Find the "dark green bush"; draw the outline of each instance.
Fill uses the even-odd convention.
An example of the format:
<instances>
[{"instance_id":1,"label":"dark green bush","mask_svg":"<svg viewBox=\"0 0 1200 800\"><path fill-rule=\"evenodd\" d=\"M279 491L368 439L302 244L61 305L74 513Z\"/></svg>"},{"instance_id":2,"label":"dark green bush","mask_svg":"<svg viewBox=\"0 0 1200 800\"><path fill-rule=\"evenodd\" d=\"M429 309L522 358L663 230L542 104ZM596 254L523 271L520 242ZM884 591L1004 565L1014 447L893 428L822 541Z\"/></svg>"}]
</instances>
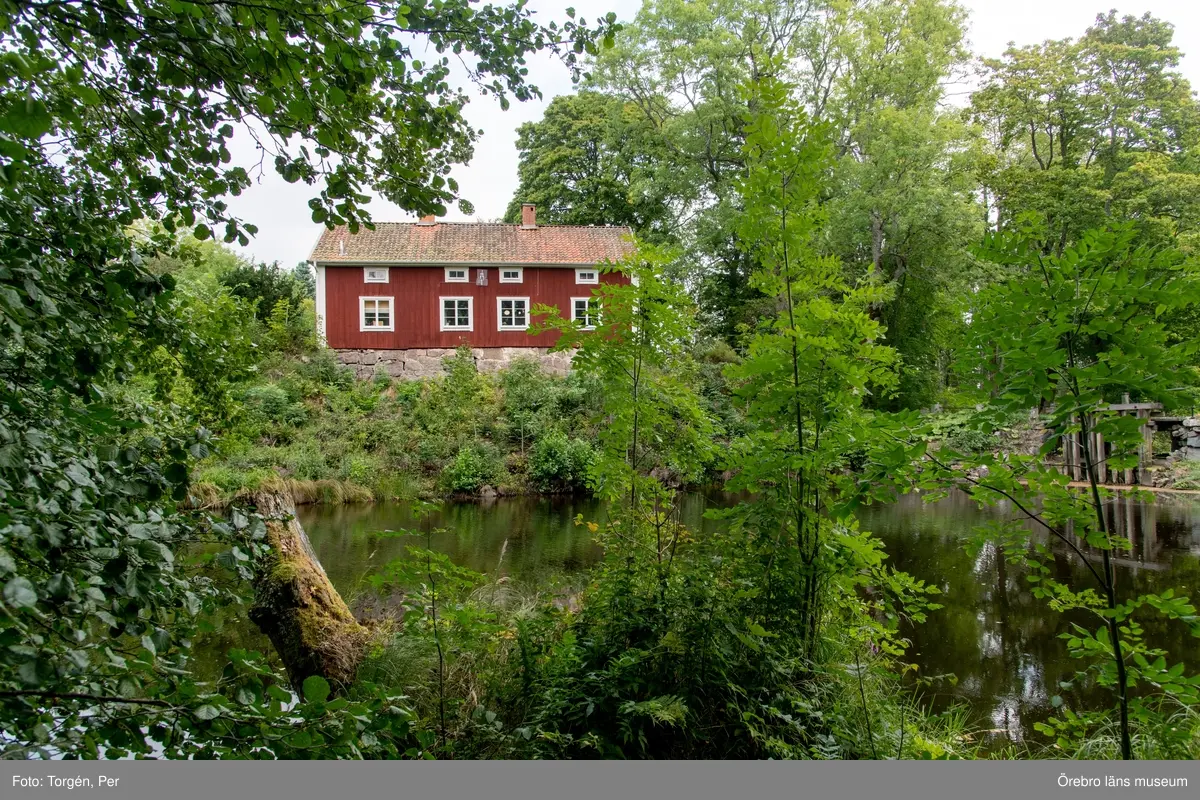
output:
<instances>
[{"instance_id":1,"label":"dark green bush","mask_svg":"<svg viewBox=\"0 0 1200 800\"><path fill-rule=\"evenodd\" d=\"M490 453L484 446L473 444L462 447L451 462L443 471L441 480L444 490L457 493L475 493L485 484L494 481L500 472L498 463L494 453Z\"/></svg>"},{"instance_id":2,"label":"dark green bush","mask_svg":"<svg viewBox=\"0 0 1200 800\"><path fill-rule=\"evenodd\" d=\"M595 451L591 444L581 439L571 438L559 431L553 431L539 438L531 452L528 464L529 477L535 488L541 491L574 491L586 488L589 470L595 458Z\"/></svg>"},{"instance_id":3,"label":"dark green bush","mask_svg":"<svg viewBox=\"0 0 1200 800\"><path fill-rule=\"evenodd\" d=\"M252 425L267 423L278 425L298 426L303 424L307 417L306 409L302 404L292 401L287 391L278 385L268 384L269 385L251 387L245 391L242 400L246 421Z\"/></svg>"}]
</instances>

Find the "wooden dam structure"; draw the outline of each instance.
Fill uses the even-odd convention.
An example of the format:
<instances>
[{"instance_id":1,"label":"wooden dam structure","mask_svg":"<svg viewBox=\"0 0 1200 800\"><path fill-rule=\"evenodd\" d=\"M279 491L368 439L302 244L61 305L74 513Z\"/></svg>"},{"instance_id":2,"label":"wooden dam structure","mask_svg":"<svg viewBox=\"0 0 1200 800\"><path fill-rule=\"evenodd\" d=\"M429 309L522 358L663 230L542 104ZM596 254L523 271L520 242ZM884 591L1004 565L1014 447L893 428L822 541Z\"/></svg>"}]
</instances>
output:
<instances>
[{"instance_id":1,"label":"wooden dam structure","mask_svg":"<svg viewBox=\"0 0 1200 800\"><path fill-rule=\"evenodd\" d=\"M1095 421L1089 427L1089 449L1097 463L1097 476L1100 483L1110 485L1139 486L1154 486L1154 472L1179 459L1200 460L1200 417L1164 416L1159 413L1164 409L1160 402L1130 402L1127 394L1121 403L1111 404L1100 411L1098 416L1113 414L1121 416L1133 416L1140 420L1141 441L1138 449L1136 466L1116 468L1109 466L1112 448L1102 434L1094 431ZM1061 460L1058 464L1074 482L1088 480L1083 456L1084 444L1082 431L1076 430L1060 437ZM1156 460L1153 435L1158 432L1172 433L1170 455Z\"/></svg>"}]
</instances>

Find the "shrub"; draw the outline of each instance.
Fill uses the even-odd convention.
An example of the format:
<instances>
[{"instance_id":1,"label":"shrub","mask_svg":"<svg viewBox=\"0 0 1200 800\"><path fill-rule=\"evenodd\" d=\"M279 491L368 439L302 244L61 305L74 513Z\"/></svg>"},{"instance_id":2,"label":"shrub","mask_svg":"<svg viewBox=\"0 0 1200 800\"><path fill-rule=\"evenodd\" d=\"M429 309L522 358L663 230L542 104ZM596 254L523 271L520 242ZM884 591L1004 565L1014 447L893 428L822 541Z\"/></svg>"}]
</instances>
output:
<instances>
[{"instance_id":1,"label":"shrub","mask_svg":"<svg viewBox=\"0 0 1200 800\"><path fill-rule=\"evenodd\" d=\"M360 452L346 455L341 461L340 478L362 486L372 485L381 475L384 471L378 459Z\"/></svg>"},{"instance_id":2,"label":"shrub","mask_svg":"<svg viewBox=\"0 0 1200 800\"><path fill-rule=\"evenodd\" d=\"M264 468L257 468L246 470L240 470L233 467L221 465L201 470L196 477L196 482L214 485L220 489L223 493L230 494L246 490L253 490L265 483L276 480L278 476L273 470Z\"/></svg>"},{"instance_id":3,"label":"shrub","mask_svg":"<svg viewBox=\"0 0 1200 800\"><path fill-rule=\"evenodd\" d=\"M971 424L971 411L957 411L937 415L931 422L931 430L934 436L940 438L946 446L957 452L965 454L976 454L991 450L997 446L998 440L994 432L983 430Z\"/></svg>"},{"instance_id":4,"label":"shrub","mask_svg":"<svg viewBox=\"0 0 1200 800\"><path fill-rule=\"evenodd\" d=\"M411 411L421 399L425 385L423 381L417 380L398 380L393 383L396 396L395 399L397 404L406 411Z\"/></svg>"},{"instance_id":5,"label":"shrub","mask_svg":"<svg viewBox=\"0 0 1200 800\"><path fill-rule=\"evenodd\" d=\"M247 423L251 425L267 423L277 425L298 426L303 424L307 417L307 412L303 404L292 402L285 388L272 384L248 388L243 395L243 403Z\"/></svg>"},{"instance_id":6,"label":"shrub","mask_svg":"<svg viewBox=\"0 0 1200 800\"><path fill-rule=\"evenodd\" d=\"M306 443L289 447L283 457L283 464L293 477L300 479L315 480L328 477L329 467L324 452L314 443Z\"/></svg>"},{"instance_id":7,"label":"shrub","mask_svg":"<svg viewBox=\"0 0 1200 800\"><path fill-rule=\"evenodd\" d=\"M589 443L580 439L571 439L558 430L540 437L530 454L528 468L531 481L540 491L571 491L586 488L589 470L595 458L595 451Z\"/></svg>"},{"instance_id":8,"label":"shrub","mask_svg":"<svg viewBox=\"0 0 1200 800\"><path fill-rule=\"evenodd\" d=\"M498 472L496 460L483 446L473 444L462 447L448 466L442 472L442 484L447 491L459 493L474 493L486 483L495 479Z\"/></svg>"},{"instance_id":9,"label":"shrub","mask_svg":"<svg viewBox=\"0 0 1200 800\"><path fill-rule=\"evenodd\" d=\"M333 351L323 348L311 357L301 360L297 367L297 371L301 377L324 386L350 389L355 385L354 371L340 363Z\"/></svg>"}]
</instances>

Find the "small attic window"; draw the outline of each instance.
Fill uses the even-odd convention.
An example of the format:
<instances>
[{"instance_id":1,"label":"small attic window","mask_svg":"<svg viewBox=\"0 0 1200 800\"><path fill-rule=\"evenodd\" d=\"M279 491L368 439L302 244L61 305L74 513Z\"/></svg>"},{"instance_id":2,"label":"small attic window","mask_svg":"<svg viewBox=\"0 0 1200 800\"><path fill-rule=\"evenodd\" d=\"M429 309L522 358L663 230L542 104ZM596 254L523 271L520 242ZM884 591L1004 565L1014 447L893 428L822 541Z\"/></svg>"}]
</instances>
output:
<instances>
[{"instance_id":1,"label":"small attic window","mask_svg":"<svg viewBox=\"0 0 1200 800\"><path fill-rule=\"evenodd\" d=\"M383 267L366 267L364 270L364 283L383 283L385 284L389 282L389 268Z\"/></svg>"}]
</instances>

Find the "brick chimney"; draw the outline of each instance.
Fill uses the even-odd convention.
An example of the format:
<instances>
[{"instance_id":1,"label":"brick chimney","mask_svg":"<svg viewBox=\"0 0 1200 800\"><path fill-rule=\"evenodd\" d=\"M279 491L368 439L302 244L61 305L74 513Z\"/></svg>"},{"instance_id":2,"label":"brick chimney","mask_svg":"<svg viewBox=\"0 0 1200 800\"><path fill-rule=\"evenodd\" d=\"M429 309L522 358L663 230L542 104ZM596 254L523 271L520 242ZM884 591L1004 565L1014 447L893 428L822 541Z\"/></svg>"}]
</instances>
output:
<instances>
[{"instance_id":1,"label":"brick chimney","mask_svg":"<svg viewBox=\"0 0 1200 800\"><path fill-rule=\"evenodd\" d=\"M526 229L533 229L537 227L536 218L536 206L530 203L526 203L521 206L522 212L522 219L521 228Z\"/></svg>"},{"instance_id":2,"label":"brick chimney","mask_svg":"<svg viewBox=\"0 0 1200 800\"><path fill-rule=\"evenodd\" d=\"M427 214L429 215L422 216L417 224L425 226L431 226L436 224L436 217L432 214Z\"/></svg>"}]
</instances>

